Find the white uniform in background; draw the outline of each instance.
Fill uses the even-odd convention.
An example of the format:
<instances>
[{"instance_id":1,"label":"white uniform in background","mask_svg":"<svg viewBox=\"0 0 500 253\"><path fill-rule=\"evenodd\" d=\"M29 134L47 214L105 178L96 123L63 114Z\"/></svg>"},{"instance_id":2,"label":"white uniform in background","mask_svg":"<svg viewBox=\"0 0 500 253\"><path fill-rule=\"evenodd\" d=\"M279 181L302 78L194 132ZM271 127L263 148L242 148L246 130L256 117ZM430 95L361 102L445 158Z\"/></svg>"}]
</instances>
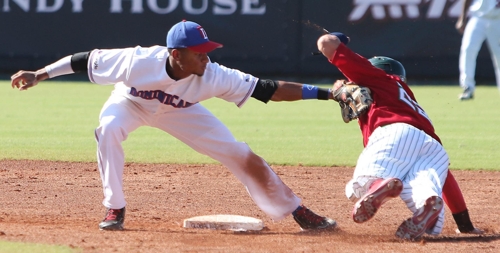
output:
<instances>
[{"instance_id":1,"label":"white uniform in background","mask_svg":"<svg viewBox=\"0 0 500 253\"><path fill-rule=\"evenodd\" d=\"M462 39L459 61L460 79L460 86L465 90L473 94L476 84L475 80L476 62L478 53L484 41L486 40L494 66L497 86L500 90L500 0L474 0L469 8L469 20L466 25Z\"/></svg>"},{"instance_id":2,"label":"white uniform in background","mask_svg":"<svg viewBox=\"0 0 500 253\"><path fill-rule=\"evenodd\" d=\"M266 163L269 172L262 178L257 177L247 168L251 166L248 160L251 150L247 144L237 141L225 125L198 102L215 97L235 103L239 108L248 100L255 88L258 78L234 69L227 68L216 63L208 63L205 72L202 76L192 75L177 81L170 78L165 69L169 54L166 47L156 46L144 48L138 46L134 48L102 50L92 50L88 62L88 76L91 81L98 84L114 84L115 88L100 112L100 124L95 133L98 146L98 164L102 178L104 195L103 203L107 208L118 209L126 205L122 187L122 178L125 158L122 143L131 132L142 126L150 126L166 132L183 142L198 152L208 156L222 163L244 184L255 203L267 214L275 220L280 220L297 208L301 201L281 180Z\"/></svg>"}]
</instances>

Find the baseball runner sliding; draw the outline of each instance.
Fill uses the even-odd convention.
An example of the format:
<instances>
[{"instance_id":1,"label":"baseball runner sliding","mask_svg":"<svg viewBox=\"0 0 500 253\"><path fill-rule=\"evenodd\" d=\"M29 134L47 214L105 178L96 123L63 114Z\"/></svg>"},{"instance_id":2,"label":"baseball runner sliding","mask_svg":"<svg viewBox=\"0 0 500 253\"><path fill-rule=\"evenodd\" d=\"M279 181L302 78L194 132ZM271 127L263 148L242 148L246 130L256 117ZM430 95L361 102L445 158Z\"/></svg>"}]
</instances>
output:
<instances>
[{"instance_id":1,"label":"baseball runner sliding","mask_svg":"<svg viewBox=\"0 0 500 253\"><path fill-rule=\"evenodd\" d=\"M353 177L346 185L346 196L356 202L352 214L353 220L358 223L366 222L372 218L383 203L394 197L400 196L414 216L406 220L396 229L396 236L403 239L416 240L424 234L440 234L444 220L444 204L442 198L443 186L449 173L448 168L449 160L439 138L435 133L431 120L420 106L406 83L406 73L402 64L388 57L374 57L369 60L353 52L345 46L349 40L344 34L333 33L321 36L317 42L319 51L346 76L349 81L368 88L362 101L369 101L370 107L366 113L356 116L363 136L364 149L359 157ZM350 108L356 108L360 105L344 106L345 102L355 102L359 99L346 99L346 91L338 92L346 87L346 81L340 80L333 85L334 99L340 102L344 120L351 118ZM470 220L466 232L475 231ZM458 185L448 184L450 188ZM345 94L337 97L336 94Z\"/></svg>"}]
</instances>

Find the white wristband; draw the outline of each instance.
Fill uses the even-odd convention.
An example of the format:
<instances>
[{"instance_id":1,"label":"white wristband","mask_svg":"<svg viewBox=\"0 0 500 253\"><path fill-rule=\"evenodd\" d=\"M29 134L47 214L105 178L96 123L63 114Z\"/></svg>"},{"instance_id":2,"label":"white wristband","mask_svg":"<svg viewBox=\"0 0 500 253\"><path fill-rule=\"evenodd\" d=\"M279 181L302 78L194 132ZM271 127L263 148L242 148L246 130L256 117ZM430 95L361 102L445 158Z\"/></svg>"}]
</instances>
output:
<instances>
[{"instance_id":1,"label":"white wristband","mask_svg":"<svg viewBox=\"0 0 500 253\"><path fill-rule=\"evenodd\" d=\"M71 65L71 55L69 55L45 67L45 70L50 78L56 77L58 76L70 74L75 73L72 68Z\"/></svg>"}]
</instances>

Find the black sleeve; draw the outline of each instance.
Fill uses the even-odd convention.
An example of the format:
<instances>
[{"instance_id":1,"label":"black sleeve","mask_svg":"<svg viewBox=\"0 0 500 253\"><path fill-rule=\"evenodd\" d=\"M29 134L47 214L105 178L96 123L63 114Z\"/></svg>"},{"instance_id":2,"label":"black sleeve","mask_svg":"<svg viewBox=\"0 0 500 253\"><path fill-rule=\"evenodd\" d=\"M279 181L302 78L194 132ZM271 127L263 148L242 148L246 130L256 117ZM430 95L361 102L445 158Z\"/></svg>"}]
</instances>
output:
<instances>
[{"instance_id":1,"label":"black sleeve","mask_svg":"<svg viewBox=\"0 0 500 253\"><path fill-rule=\"evenodd\" d=\"M74 72L76 73L83 72L87 72L87 65L90 52L90 51L86 52L82 52L73 54L71 58L71 66Z\"/></svg>"},{"instance_id":2,"label":"black sleeve","mask_svg":"<svg viewBox=\"0 0 500 253\"><path fill-rule=\"evenodd\" d=\"M271 98L277 89L278 87L278 83L279 82L266 79L265 80L259 79L253 92L251 96L252 97L256 99L265 103L267 103Z\"/></svg>"}]
</instances>

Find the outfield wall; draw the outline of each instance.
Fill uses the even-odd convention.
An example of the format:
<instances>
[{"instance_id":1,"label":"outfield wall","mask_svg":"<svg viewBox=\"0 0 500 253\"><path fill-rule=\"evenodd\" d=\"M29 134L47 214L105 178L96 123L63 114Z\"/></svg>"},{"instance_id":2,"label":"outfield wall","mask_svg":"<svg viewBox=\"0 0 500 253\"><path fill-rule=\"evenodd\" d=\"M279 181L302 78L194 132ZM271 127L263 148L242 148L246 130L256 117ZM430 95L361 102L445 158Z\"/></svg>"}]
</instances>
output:
<instances>
[{"instance_id":1,"label":"outfield wall","mask_svg":"<svg viewBox=\"0 0 500 253\"><path fill-rule=\"evenodd\" d=\"M166 33L171 25L183 19L195 21L203 26L212 40L222 43L224 47L209 54L213 61L260 76L282 76L328 78L340 76L339 72L322 57L313 57L310 53L315 50L315 42L323 27L331 31L342 31L352 38L350 47L364 56L383 55L397 58L406 66L410 79L458 79L458 56L461 36L453 29L459 13L459 0L1 0L0 5L0 73L8 74L20 69L36 69L59 58L76 52L99 48L159 45L164 45ZM485 46L479 55L477 75L478 79L494 82L492 63Z\"/></svg>"}]
</instances>

